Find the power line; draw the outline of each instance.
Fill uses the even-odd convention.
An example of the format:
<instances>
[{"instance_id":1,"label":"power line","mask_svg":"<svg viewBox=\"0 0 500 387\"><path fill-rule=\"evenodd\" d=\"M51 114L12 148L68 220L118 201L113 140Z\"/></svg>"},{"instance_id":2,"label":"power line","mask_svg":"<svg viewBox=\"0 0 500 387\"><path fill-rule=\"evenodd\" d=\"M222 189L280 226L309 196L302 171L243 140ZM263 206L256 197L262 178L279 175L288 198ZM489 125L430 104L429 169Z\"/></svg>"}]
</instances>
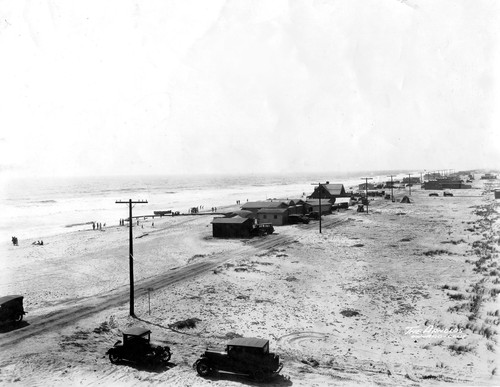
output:
<instances>
[{"instance_id":1,"label":"power line","mask_svg":"<svg viewBox=\"0 0 500 387\"><path fill-rule=\"evenodd\" d=\"M322 213L321 206L321 188L322 184L328 184L328 182L326 183L318 183L318 189L319 207L319 233L322 233L322 221L321 217ZM317 185L315 184L310 184L313 185Z\"/></svg>"},{"instance_id":2,"label":"power line","mask_svg":"<svg viewBox=\"0 0 500 387\"><path fill-rule=\"evenodd\" d=\"M372 180L374 178L364 177L362 178L360 178L365 180L365 193L366 199L367 213L368 215L368 209L369 205L368 194L367 182L368 180Z\"/></svg>"},{"instance_id":3,"label":"power line","mask_svg":"<svg viewBox=\"0 0 500 387\"><path fill-rule=\"evenodd\" d=\"M387 176L391 178L391 199L394 203L393 187L393 176L395 175L389 175L391 176Z\"/></svg>"},{"instance_id":4,"label":"power line","mask_svg":"<svg viewBox=\"0 0 500 387\"><path fill-rule=\"evenodd\" d=\"M132 201L132 198L127 201L117 201L114 203L121 204L128 204L129 208L129 263L130 285L130 316L135 316L134 309L134 286L133 263L133 239L132 224L133 220L132 215L132 208L133 208L132 204L144 204L149 202L141 200L136 201Z\"/></svg>"}]
</instances>

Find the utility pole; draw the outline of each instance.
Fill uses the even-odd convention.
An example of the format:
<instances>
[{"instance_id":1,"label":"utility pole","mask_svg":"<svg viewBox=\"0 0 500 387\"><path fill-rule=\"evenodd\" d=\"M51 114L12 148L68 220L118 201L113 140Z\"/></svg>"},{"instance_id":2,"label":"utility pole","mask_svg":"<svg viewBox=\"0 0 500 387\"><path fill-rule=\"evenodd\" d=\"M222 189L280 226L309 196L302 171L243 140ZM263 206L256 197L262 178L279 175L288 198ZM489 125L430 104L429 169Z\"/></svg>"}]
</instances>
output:
<instances>
[{"instance_id":1,"label":"utility pole","mask_svg":"<svg viewBox=\"0 0 500 387\"><path fill-rule=\"evenodd\" d=\"M391 178L391 199L394 203L393 188L393 175L389 175L391 176L387 176Z\"/></svg>"},{"instance_id":2,"label":"utility pole","mask_svg":"<svg viewBox=\"0 0 500 387\"><path fill-rule=\"evenodd\" d=\"M133 221L132 214L132 204L143 204L147 203L149 202L140 200L136 201L132 201L132 198L127 201L117 201L114 203L121 204L129 204L129 263L130 285L130 316L135 316L134 309L134 285L133 264L133 238L132 225Z\"/></svg>"},{"instance_id":3,"label":"utility pole","mask_svg":"<svg viewBox=\"0 0 500 387\"><path fill-rule=\"evenodd\" d=\"M322 233L322 221L321 214L322 216L321 203L321 194L322 196L321 188L322 184L328 184L326 183L318 183L318 189L319 207L319 233ZM315 184L310 184L313 185L317 185Z\"/></svg>"},{"instance_id":4,"label":"utility pole","mask_svg":"<svg viewBox=\"0 0 500 387\"><path fill-rule=\"evenodd\" d=\"M369 205L368 196L367 181L370 180L372 180L373 179L368 177L364 177L360 179L365 179L365 194L367 206L367 215L368 213L368 209Z\"/></svg>"},{"instance_id":5,"label":"utility pole","mask_svg":"<svg viewBox=\"0 0 500 387\"><path fill-rule=\"evenodd\" d=\"M409 185L408 183L409 191L409 196L411 196L411 174L408 174L409 178Z\"/></svg>"}]
</instances>

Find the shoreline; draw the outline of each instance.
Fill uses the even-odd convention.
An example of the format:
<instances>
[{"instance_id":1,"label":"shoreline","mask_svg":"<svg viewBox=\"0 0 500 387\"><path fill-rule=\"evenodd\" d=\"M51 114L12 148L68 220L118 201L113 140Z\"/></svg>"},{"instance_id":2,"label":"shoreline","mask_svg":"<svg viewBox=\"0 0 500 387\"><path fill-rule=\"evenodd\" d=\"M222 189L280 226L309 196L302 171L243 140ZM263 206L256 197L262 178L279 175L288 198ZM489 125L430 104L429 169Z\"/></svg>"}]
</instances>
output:
<instances>
[{"instance_id":1,"label":"shoreline","mask_svg":"<svg viewBox=\"0 0 500 387\"><path fill-rule=\"evenodd\" d=\"M137 285L164 273L168 277L188 265L220 261L213 270L198 274L189 280L156 287L151 293L151 311L149 315L147 292L138 294L134 303L138 319L129 318L126 299L82 319L67 322L59 337L49 328L8 348L11 357L0 362L5 383L17 378L28 385L32 378L24 369L26 354L53 353L50 366L41 358L30 365L30 370L57 385L67 383L100 384L169 385L210 385L212 381L198 377L190 366L206 346L220 347L232 334L270 338L272 350L280 354L285 366L280 377L269 385L283 386L288 377L296 386L382 384L390 386L411 385L432 380L457 384L498 384L498 361L496 291L499 234L498 203L488 197L428 197L428 191L412 190L412 204L395 203L379 198L370 203L370 213L356 213L354 208L324 217L322 235L317 230L317 223L277 227L275 235L247 240L219 240L211 237L211 228L206 217L172 217L154 229L147 222L134 239ZM68 302L79 303L80 297L92 297L127 286L128 232L117 227L110 232L74 234L88 238L86 243L75 246L66 238L55 239L53 246L23 249L29 255L16 261L21 271L17 279L29 279L30 270L45 270L51 277L52 292L47 293L46 282L31 278L25 303L35 329L38 325L37 316L56 312ZM119 337L121 330L137 324L151 328L154 340L172 345L175 367L160 373L111 365L103 353ZM409 326L426 333L429 326L444 332L459 328L462 337L413 337L406 333ZM175 323L190 318L200 319L192 329L172 329ZM231 386L239 379L217 379L217 385ZM14 331L0 336L0 342L16 335ZM85 347L85 361L77 360Z\"/></svg>"}]
</instances>

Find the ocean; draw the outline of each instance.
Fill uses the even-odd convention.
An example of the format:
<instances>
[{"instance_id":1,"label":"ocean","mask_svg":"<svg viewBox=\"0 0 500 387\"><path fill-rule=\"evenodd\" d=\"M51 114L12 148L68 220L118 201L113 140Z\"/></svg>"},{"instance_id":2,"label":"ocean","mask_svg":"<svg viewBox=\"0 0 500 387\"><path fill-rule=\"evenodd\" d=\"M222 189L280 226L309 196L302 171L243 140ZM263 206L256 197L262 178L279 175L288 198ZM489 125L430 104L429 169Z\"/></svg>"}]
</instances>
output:
<instances>
[{"instance_id":1,"label":"ocean","mask_svg":"<svg viewBox=\"0 0 500 387\"><path fill-rule=\"evenodd\" d=\"M47 236L90 228L93 221L102 223L108 226L118 225L120 219L129 217L127 204L116 204L115 201L148 200L148 204L137 204L132 211L134 216L151 214L158 210L167 210L187 212L189 208L202 205L205 210L235 204L238 199L242 203L247 201L264 200L268 198L298 198L312 193L315 182L343 183L347 190L357 190L358 184L362 183L361 177L368 176L373 178L372 182L382 182L387 180L387 175L399 173L402 177L401 171L380 171L376 172L317 174L246 175L164 176L90 177L12 179L2 182L0 210L2 214L0 225L0 234L4 242L14 236L23 239L37 240Z\"/></svg>"}]
</instances>

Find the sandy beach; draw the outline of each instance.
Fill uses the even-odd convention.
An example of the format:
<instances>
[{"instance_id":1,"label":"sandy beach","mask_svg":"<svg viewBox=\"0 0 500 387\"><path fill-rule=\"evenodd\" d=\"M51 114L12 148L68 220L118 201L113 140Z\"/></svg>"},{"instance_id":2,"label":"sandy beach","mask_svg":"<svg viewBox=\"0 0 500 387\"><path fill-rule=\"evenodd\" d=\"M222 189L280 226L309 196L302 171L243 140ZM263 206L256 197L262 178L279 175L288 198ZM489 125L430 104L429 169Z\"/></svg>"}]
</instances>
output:
<instances>
[{"instance_id":1,"label":"sandy beach","mask_svg":"<svg viewBox=\"0 0 500 387\"><path fill-rule=\"evenodd\" d=\"M104 385L127 386L165 385L178 386L231 386L256 384L252 380L222 373L202 379L191 366L207 347L223 348L229 338L240 336L269 338L272 351L279 354L284 364L281 374L265 385L275 386L416 385L499 385L498 326L500 322L498 254L500 231L498 203L480 180L475 180L472 189L454 190L454 197L429 197L429 191L412 188L410 205L398 202L408 191L396 190L396 203L378 197L370 203L369 214L356 212L354 207L324 217L320 235L317 222L277 227L273 235L245 240L212 238L211 215L167 217L144 220L134 230L135 318L129 317L128 227L108 226L101 231L78 231L46 238L43 246L31 245L31 241L21 241L18 247L4 243L1 247L0 294L24 294L27 314L21 328L0 330L0 384L30 386ZM167 369L149 370L134 365L112 365L105 354L128 326L149 327L154 342L172 347L172 358ZM191 328L180 328L178 322L193 318L197 325Z\"/></svg>"}]
</instances>

